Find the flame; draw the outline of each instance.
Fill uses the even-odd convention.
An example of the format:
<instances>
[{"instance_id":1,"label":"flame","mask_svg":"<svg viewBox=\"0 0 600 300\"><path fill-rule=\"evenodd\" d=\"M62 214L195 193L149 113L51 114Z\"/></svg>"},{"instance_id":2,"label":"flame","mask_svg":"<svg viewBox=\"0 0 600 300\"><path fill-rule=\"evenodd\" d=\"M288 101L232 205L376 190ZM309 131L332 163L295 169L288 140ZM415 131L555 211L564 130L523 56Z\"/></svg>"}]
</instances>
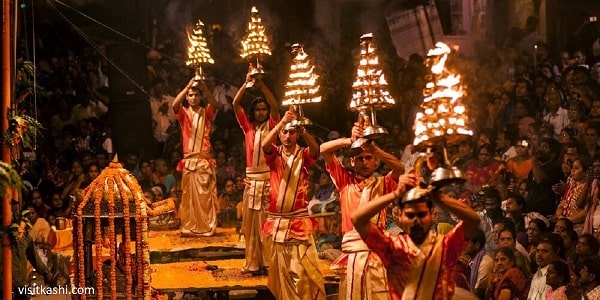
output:
<instances>
[{"instance_id":1,"label":"flame","mask_svg":"<svg viewBox=\"0 0 600 300\"><path fill-rule=\"evenodd\" d=\"M212 58L207 44L206 39L203 35L203 30L204 25L202 21L198 20L196 24L191 33L187 31L188 42L188 46L187 50L188 54L188 60L186 61L186 65L191 66L199 66L203 63L208 63L212 64L215 62Z\"/></svg>"},{"instance_id":2,"label":"flame","mask_svg":"<svg viewBox=\"0 0 600 300\"><path fill-rule=\"evenodd\" d=\"M303 50L302 46L295 44L292 51L295 55L290 66L290 73L285 88L284 96L282 100L282 106L321 102L321 97L319 94L320 87L317 82L319 77L315 73L315 68L309 59L307 54Z\"/></svg>"},{"instance_id":3,"label":"flame","mask_svg":"<svg viewBox=\"0 0 600 300\"><path fill-rule=\"evenodd\" d=\"M241 41L242 48L240 54L242 58L253 55L271 55L271 51L269 46L269 42L267 38L265 26L262 23L262 18L259 16L258 11L254 5L251 10L251 19L248 24L245 37Z\"/></svg>"},{"instance_id":4,"label":"flame","mask_svg":"<svg viewBox=\"0 0 600 300\"><path fill-rule=\"evenodd\" d=\"M348 107L352 110L364 108L368 106L375 105L382 107L387 107L395 104L395 100L390 95L388 89L388 83L380 67L378 55L376 53L376 47L373 41L373 33L368 33L361 36L361 48L359 56L356 77L352 85L353 92L353 96Z\"/></svg>"},{"instance_id":5,"label":"flame","mask_svg":"<svg viewBox=\"0 0 600 300\"><path fill-rule=\"evenodd\" d=\"M413 144L418 145L424 142L431 141L432 138L446 138L447 135L474 135L468 124L468 119L466 106L461 102L464 95L460 74L455 74L451 73L446 69L445 65L451 52L449 47L445 44L437 42L436 48L429 50L427 61L429 63L433 77L432 81L427 82L423 91L424 99L419 111L415 117L415 137Z\"/></svg>"}]
</instances>

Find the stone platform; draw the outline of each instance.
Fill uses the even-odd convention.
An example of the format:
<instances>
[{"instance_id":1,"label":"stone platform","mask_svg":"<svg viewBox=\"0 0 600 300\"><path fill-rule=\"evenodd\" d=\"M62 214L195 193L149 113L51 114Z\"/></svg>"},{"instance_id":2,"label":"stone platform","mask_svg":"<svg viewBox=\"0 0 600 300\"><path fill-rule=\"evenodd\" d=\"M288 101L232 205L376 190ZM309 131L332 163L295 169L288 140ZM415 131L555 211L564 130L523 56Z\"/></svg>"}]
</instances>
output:
<instances>
[{"instance_id":1,"label":"stone platform","mask_svg":"<svg viewBox=\"0 0 600 300\"><path fill-rule=\"evenodd\" d=\"M267 287L267 276L253 276L241 273L241 269L244 263L244 246L234 228L217 228L215 235L211 237L205 237L181 235L178 230L162 231L149 231L150 267L152 271L152 288L159 292L162 299L274 299ZM320 260L320 268L325 276L327 293L332 295L332 299L337 299L337 293L339 278L329 270L329 263L324 260ZM67 255L73 255L73 250L68 248L58 252Z\"/></svg>"},{"instance_id":2,"label":"stone platform","mask_svg":"<svg viewBox=\"0 0 600 300\"><path fill-rule=\"evenodd\" d=\"M244 244L239 242L239 237L233 228L218 228L216 234L211 237L182 236L178 231L155 231L149 233L149 241L152 275L152 286L168 299L274 299L267 288L267 276L253 276L241 273L241 269L244 263ZM329 269L329 264L325 261L320 261L320 268L326 276L326 289L333 294L337 293L338 278Z\"/></svg>"},{"instance_id":3,"label":"stone platform","mask_svg":"<svg viewBox=\"0 0 600 300\"><path fill-rule=\"evenodd\" d=\"M211 237L204 237L181 235L180 231L149 231L149 243L152 277L152 288L159 292L162 299L274 299L267 287L267 276L255 276L240 273L244 262L244 246L234 228L217 228L215 235ZM332 295L332 299L337 299L338 278L329 269L329 262L322 260L319 265L326 278L326 287L327 293ZM66 249L59 252L68 255L72 255L73 249Z\"/></svg>"}]
</instances>

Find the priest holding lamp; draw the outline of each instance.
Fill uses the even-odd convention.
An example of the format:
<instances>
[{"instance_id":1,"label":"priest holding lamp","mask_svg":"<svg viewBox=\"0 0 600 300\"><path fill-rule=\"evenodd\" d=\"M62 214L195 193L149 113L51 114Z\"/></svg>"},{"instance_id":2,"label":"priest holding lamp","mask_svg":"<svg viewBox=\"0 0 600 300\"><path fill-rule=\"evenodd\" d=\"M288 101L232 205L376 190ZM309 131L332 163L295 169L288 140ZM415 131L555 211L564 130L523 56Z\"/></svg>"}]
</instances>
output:
<instances>
[{"instance_id":1,"label":"priest holding lamp","mask_svg":"<svg viewBox=\"0 0 600 300\"><path fill-rule=\"evenodd\" d=\"M387 271L387 276L391 299L452 299L455 288L454 276L456 261L467 243L473 236L480 223L480 219L476 212L467 205L441 193L438 187L425 189L417 186L417 180L413 173L400 176L397 190L377 198L363 206L359 207L352 215L352 221L356 229L369 248L380 257ZM391 236L370 222L371 218L388 205L398 200L401 212L400 226L405 232L397 236ZM431 231L433 206L435 204L454 214L461 220L452 231L444 235Z\"/></svg>"},{"instance_id":2,"label":"priest holding lamp","mask_svg":"<svg viewBox=\"0 0 600 300\"><path fill-rule=\"evenodd\" d=\"M266 162L270 170L270 197L268 209L268 217L263 225L262 234L272 242L269 264L268 288L277 299L325 299L324 279L318 263L318 256L314 241L313 232L317 225L315 221L308 216L308 205L309 201L307 193L308 179L308 169L315 163L319 153L319 146L314 137L301 126L291 126L298 116L291 106L278 124L272 128L262 144ZM301 136L308 148L300 147L297 142ZM278 136L281 142L281 146L275 146Z\"/></svg>"}]
</instances>

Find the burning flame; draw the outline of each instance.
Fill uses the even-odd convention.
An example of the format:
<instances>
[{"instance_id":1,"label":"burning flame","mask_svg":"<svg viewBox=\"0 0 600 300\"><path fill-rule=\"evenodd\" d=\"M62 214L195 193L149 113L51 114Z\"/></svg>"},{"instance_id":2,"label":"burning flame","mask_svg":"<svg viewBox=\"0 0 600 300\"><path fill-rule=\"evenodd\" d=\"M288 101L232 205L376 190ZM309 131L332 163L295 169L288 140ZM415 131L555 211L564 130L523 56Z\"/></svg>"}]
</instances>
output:
<instances>
[{"instance_id":1,"label":"burning flame","mask_svg":"<svg viewBox=\"0 0 600 300\"><path fill-rule=\"evenodd\" d=\"M415 133L414 145L418 145L436 138L444 138L448 141L447 136L458 135L474 135L468 124L467 110L462 101L464 94L460 75L451 73L446 69L445 64L451 51L449 47L444 43L438 42L436 48L429 50L427 61L430 65L433 81L427 82L423 91L424 99L420 111L416 114L414 127Z\"/></svg>"},{"instance_id":2,"label":"burning flame","mask_svg":"<svg viewBox=\"0 0 600 300\"><path fill-rule=\"evenodd\" d=\"M267 38L265 25L264 27L261 17L260 17L257 9L254 5L251 10L251 19L249 23L247 28L245 37L241 40L242 48L240 54L242 58L248 57L246 56L263 54L264 55L271 55L271 51L269 46L269 42Z\"/></svg>"},{"instance_id":3,"label":"burning flame","mask_svg":"<svg viewBox=\"0 0 600 300\"><path fill-rule=\"evenodd\" d=\"M388 84L382 71L379 64L379 59L376 53L376 47L373 41L373 33L368 33L361 36L361 45L360 56L358 62L357 75L355 80L352 85L353 91L353 96L349 106L350 110L354 110L373 105L383 107L387 107L395 104L395 100L390 95L388 89Z\"/></svg>"},{"instance_id":4,"label":"burning flame","mask_svg":"<svg viewBox=\"0 0 600 300\"><path fill-rule=\"evenodd\" d=\"M187 32L188 40L188 46L187 50L188 54L188 59L185 65L198 67L203 63L208 63L212 64L215 62L212 58L207 44L206 39L203 35L203 29L204 25L202 21L198 20L194 29L192 29L192 32Z\"/></svg>"},{"instance_id":5,"label":"burning flame","mask_svg":"<svg viewBox=\"0 0 600 300\"><path fill-rule=\"evenodd\" d=\"M307 54L303 50L302 46L297 43L292 46L295 56L292 60L292 64L290 68L290 73L285 88L285 93L282 102L283 106L320 102L322 96L318 95L320 87L317 83L319 77L314 72L314 66L309 59Z\"/></svg>"}]
</instances>

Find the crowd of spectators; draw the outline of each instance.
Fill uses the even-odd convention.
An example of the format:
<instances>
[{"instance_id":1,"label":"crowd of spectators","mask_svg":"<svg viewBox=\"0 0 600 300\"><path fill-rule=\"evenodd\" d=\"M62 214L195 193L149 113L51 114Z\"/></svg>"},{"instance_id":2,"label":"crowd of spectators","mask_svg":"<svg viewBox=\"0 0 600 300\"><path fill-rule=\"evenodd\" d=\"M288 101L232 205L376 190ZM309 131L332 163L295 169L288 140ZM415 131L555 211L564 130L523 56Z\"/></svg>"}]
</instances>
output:
<instances>
[{"instance_id":1,"label":"crowd of spectators","mask_svg":"<svg viewBox=\"0 0 600 300\"><path fill-rule=\"evenodd\" d=\"M457 285L483 298L495 300L508 289L514 299L547 299L546 294L565 294L572 300L587 294L588 299L600 299L600 263L598 259L600 228L600 59L582 48L573 50L555 49L541 41L534 41L534 52L520 49L519 39L501 49L485 46L475 57L452 56L448 67L461 74L468 89L465 99L474 136L449 149L450 161L465 174L466 183L448 187L448 192L475 208L482 218L481 231L469 244L457 264ZM44 89L39 98L37 118L48 130L40 140L31 164L24 176L28 187L24 200L51 226L58 217L69 218L74 192L89 185L108 164L117 152L111 137L114 133L108 125L111 104L106 56L87 47L77 54L68 49L37 58L37 84ZM136 177L149 200L155 202L172 196L179 203L181 173L176 166L182 157L179 129L170 105L173 97L191 75L182 58L183 54L159 44L147 53L148 101L152 114L154 149L118 149L119 161ZM231 103L237 84L211 77L206 80L216 98L225 108L218 113L212 135L213 154L216 159L221 225L228 225L241 215L236 209L244 189L243 135L234 118ZM423 98L425 68L421 56L414 54L397 76L405 89L397 101L403 104L403 118L383 120L390 133L376 142L387 151L400 157L410 171L420 155L412 147L412 116ZM310 210L320 221L317 243L322 258L334 260L340 248L339 197L321 159L311 171L309 193L312 200ZM437 231L451 230L456 223L452 215L439 210L436 214ZM348 128L338 128L319 136L321 142L349 134ZM390 233L398 235L398 209L390 209ZM32 237L37 244L47 244L48 234L38 234ZM339 156L344 165L351 169L347 153L340 152ZM243 74L231 74L231 78L243 80ZM385 174L389 171L382 167L377 173Z\"/></svg>"}]
</instances>

